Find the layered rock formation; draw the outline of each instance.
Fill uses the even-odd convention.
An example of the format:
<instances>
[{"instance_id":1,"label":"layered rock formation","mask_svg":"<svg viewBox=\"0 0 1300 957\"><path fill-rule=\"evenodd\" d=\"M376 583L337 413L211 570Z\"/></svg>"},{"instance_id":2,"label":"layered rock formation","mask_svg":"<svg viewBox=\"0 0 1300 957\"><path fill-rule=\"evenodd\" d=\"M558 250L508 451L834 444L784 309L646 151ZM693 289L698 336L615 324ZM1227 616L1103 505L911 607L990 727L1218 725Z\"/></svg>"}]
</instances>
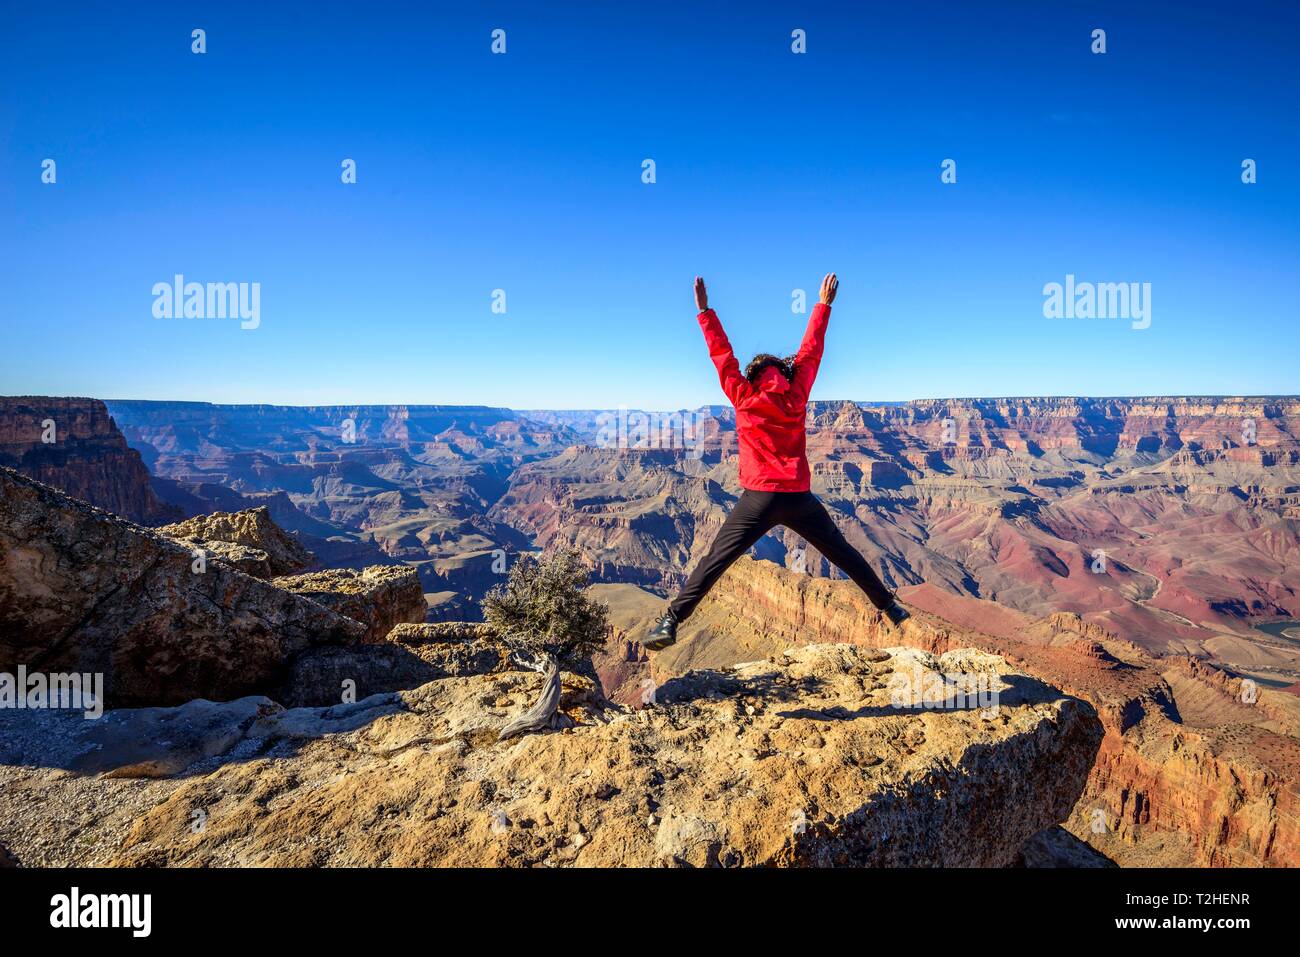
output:
<instances>
[{"instance_id":1,"label":"layered rock formation","mask_svg":"<svg viewBox=\"0 0 1300 957\"><path fill-rule=\"evenodd\" d=\"M1068 610L1157 655L1191 655L1219 662L1262 683L1292 685L1300 675L1300 645L1262 634L1271 621L1300 617L1300 539L1294 518L1300 503L1300 401L1294 399L1036 399L919 401L886 406L815 402L810 409L808 446L814 487L845 534L895 588L927 582L959 595L990 599L1038 618ZM570 545L583 550L601 582L637 584L664 594L672 591L709 543L736 495L733 433L728 418L718 418L722 431L706 441L698 458L677 449L577 449L522 465L490 515L524 530L541 546ZM798 537L779 527L755 545L755 556L826 577L834 570ZM591 432L576 412L561 420L581 436Z\"/></svg>"},{"instance_id":2,"label":"layered rock formation","mask_svg":"<svg viewBox=\"0 0 1300 957\"><path fill-rule=\"evenodd\" d=\"M232 513L216 512L157 528L160 533L189 545L212 550L221 559L247 573L266 579L294 574L310 566L315 558L301 543L283 531L272 519L268 507L262 506Z\"/></svg>"},{"instance_id":3,"label":"layered rock formation","mask_svg":"<svg viewBox=\"0 0 1300 957\"><path fill-rule=\"evenodd\" d=\"M1090 702L1100 715L1106 733L1083 795L1066 825L1076 836L1123 865L1297 866L1300 856L1300 698L1248 683L1201 661L1156 658L1069 613L1038 620L998 605L924 586L901 592L917 612L901 633L887 624L851 583L798 575L768 563L741 559L682 627L680 643L643 661L629 661L624 652L627 637L647 627L663 603L628 586L597 586L596 593L611 606L617 632L598 668L612 698L632 704L644 699L644 688L661 685L685 671L758 657L799 641L845 641L869 647L906 642L936 653L968 645L999 655L1043 681Z\"/></svg>"},{"instance_id":4,"label":"layered rock formation","mask_svg":"<svg viewBox=\"0 0 1300 957\"><path fill-rule=\"evenodd\" d=\"M181 703L197 697L230 698L277 686L290 659L316 644L359 640L366 627L323 606L217 563L198 564L189 548L6 469L0 469L0 671L13 673L20 664L33 672L102 673L110 705Z\"/></svg>"},{"instance_id":5,"label":"layered rock formation","mask_svg":"<svg viewBox=\"0 0 1300 957\"><path fill-rule=\"evenodd\" d=\"M382 565L367 568L359 572L349 569L334 569L294 576L278 577L272 582L278 587L310 599L367 626L362 639L367 642L381 642L396 625L403 623L419 623L424 621L426 605L417 572L408 566Z\"/></svg>"},{"instance_id":6,"label":"layered rock formation","mask_svg":"<svg viewBox=\"0 0 1300 957\"><path fill-rule=\"evenodd\" d=\"M147 526L177 519L180 511L160 501L150 487L150 477L138 451L129 447L103 402L95 398L0 397L0 467L7 467L59 489L72 496Z\"/></svg>"},{"instance_id":7,"label":"layered rock formation","mask_svg":"<svg viewBox=\"0 0 1300 957\"><path fill-rule=\"evenodd\" d=\"M321 407L245 406L127 401L111 404L127 435L154 473L173 485L174 494L212 501L215 486L246 496L283 492L317 528L305 530L320 539L346 541L351 548L378 547L387 558L416 564L499 548L515 551L529 544L518 532L487 517L487 511L506 486L509 475L520 463L560 452L573 438L564 428L533 422L510 410L471 406L343 406ZM315 541L309 543L324 563L338 566L345 550L327 551Z\"/></svg>"},{"instance_id":8,"label":"layered rock formation","mask_svg":"<svg viewBox=\"0 0 1300 957\"><path fill-rule=\"evenodd\" d=\"M511 486L488 513L495 519L523 530L542 548L570 547L588 555L596 579L662 589L680 585L686 569L702 556L740 491L727 491L719 482L721 476L706 478L703 470L718 463L718 455L699 462L689 460L679 450L571 448L556 456L522 465L513 475Z\"/></svg>"},{"instance_id":9,"label":"layered rock formation","mask_svg":"<svg viewBox=\"0 0 1300 957\"><path fill-rule=\"evenodd\" d=\"M1292 517L1300 513L1300 403L1295 398L1150 397L1126 399L1043 398L925 400L887 405L816 401L809 409L809 449L814 485L849 538L895 587L929 581L957 594L991 599L1038 617L1071 610L1152 652L1206 656L1262 680L1294 684L1300 676L1300 646L1260 639L1258 623L1300 615L1300 541ZM710 541L736 496L734 420L727 409L712 409L692 454L658 434L644 447L609 447L601 438L601 411L557 413L442 407L275 407L133 402L112 405L127 434L165 479L189 487L228 488L241 496L284 494L337 554L312 544L327 565L375 563L342 559L345 551L378 546L388 557L415 564L440 618L463 613L499 578L500 557L531 547L578 546L601 581L631 583L662 592L676 588ZM832 569L797 537L779 528L758 543L755 555L825 576Z\"/></svg>"},{"instance_id":10,"label":"layered rock formation","mask_svg":"<svg viewBox=\"0 0 1300 957\"><path fill-rule=\"evenodd\" d=\"M635 713L604 707L588 680L568 675L561 707L576 723L570 730L496 742L498 727L537 696L541 676L513 671L445 678L409 691L325 709L284 710L265 697L158 712L119 712L88 730L60 712L30 712L0 730L0 796L0 838L30 864L257 866L763 866L1001 866L1016 862L1020 846L1067 815L1085 781L1102 732L1091 708L972 650L936 657L912 650L871 651L841 645L806 647L728 671L695 673L659 688L659 707ZM950 694L920 708L895 707L897 679L915 675L944 686L943 675L986 675L998 698L973 705ZM179 740L177 748L157 747L168 736Z\"/></svg>"},{"instance_id":11,"label":"layered rock formation","mask_svg":"<svg viewBox=\"0 0 1300 957\"><path fill-rule=\"evenodd\" d=\"M1106 455L1121 451L1166 454L1184 449L1223 448L1246 445L1247 422L1252 423L1250 443L1261 448L1293 447L1300 423L1300 397L1157 396L1128 398L1042 397L918 400L886 406L864 406L886 426L928 440L927 445L1014 450L1076 449ZM943 436L945 419L954 419L951 442Z\"/></svg>"}]
</instances>

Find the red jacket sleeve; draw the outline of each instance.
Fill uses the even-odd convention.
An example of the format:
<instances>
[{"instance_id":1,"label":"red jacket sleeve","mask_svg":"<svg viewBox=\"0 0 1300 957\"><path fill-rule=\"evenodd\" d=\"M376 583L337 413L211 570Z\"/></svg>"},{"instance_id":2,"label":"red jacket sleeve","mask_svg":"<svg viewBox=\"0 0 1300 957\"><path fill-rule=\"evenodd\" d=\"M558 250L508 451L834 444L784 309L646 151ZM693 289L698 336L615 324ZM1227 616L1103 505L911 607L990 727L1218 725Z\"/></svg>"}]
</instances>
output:
<instances>
[{"instance_id":1,"label":"red jacket sleeve","mask_svg":"<svg viewBox=\"0 0 1300 957\"><path fill-rule=\"evenodd\" d=\"M825 337L831 309L829 305L818 303L812 312L799 350L795 357L795 370L792 384L806 401L817 375L824 351Z\"/></svg>"},{"instance_id":2,"label":"red jacket sleeve","mask_svg":"<svg viewBox=\"0 0 1300 957\"><path fill-rule=\"evenodd\" d=\"M698 314L697 318L702 329L710 356L717 370L722 389L733 405L738 405L749 393L751 386L741 373L729 340L715 312L710 308Z\"/></svg>"}]
</instances>

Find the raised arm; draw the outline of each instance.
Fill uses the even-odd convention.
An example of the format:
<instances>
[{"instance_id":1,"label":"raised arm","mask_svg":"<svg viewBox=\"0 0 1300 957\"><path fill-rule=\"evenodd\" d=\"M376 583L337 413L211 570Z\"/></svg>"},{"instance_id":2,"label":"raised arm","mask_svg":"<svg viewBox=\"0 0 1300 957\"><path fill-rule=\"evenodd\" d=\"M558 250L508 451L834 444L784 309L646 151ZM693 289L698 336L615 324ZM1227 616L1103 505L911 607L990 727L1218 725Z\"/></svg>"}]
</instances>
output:
<instances>
[{"instance_id":1,"label":"raised arm","mask_svg":"<svg viewBox=\"0 0 1300 957\"><path fill-rule=\"evenodd\" d=\"M722 389L733 405L738 405L752 388L741 373L729 340L715 312L708 307L707 292L703 278L696 276L694 289L697 306L699 311L697 318L704 335L709 353L717 371Z\"/></svg>"},{"instance_id":2,"label":"raised arm","mask_svg":"<svg viewBox=\"0 0 1300 957\"><path fill-rule=\"evenodd\" d=\"M807 325L803 339L794 361L795 369L792 385L804 398L808 397L818 372L824 349L826 331L833 301L838 291L838 279L833 272L825 276L821 286L819 302L814 308Z\"/></svg>"}]
</instances>

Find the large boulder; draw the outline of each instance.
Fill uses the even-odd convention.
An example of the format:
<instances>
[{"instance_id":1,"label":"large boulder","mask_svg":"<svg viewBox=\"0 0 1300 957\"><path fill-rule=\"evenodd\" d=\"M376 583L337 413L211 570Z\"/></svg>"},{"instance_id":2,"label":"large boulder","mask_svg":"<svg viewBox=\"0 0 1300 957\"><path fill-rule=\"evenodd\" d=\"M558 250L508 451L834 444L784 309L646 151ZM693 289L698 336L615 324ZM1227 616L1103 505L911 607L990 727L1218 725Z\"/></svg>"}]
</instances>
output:
<instances>
[{"instance_id":1,"label":"large boulder","mask_svg":"<svg viewBox=\"0 0 1300 957\"><path fill-rule=\"evenodd\" d=\"M229 699L277 687L291 658L316 644L359 640L365 627L323 606L215 562L197 565L188 547L77 500L8 469L0 468L0 671L9 672L24 664L29 672L102 673L106 699L110 706L177 704L194 698Z\"/></svg>"},{"instance_id":2,"label":"large boulder","mask_svg":"<svg viewBox=\"0 0 1300 957\"><path fill-rule=\"evenodd\" d=\"M426 606L423 591L417 572L413 567L402 565L376 565L358 571L350 569L332 569L300 575L274 578L272 584L319 603L366 625L363 642L381 642L398 623L423 623Z\"/></svg>"},{"instance_id":3,"label":"large boulder","mask_svg":"<svg viewBox=\"0 0 1300 957\"><path fill-rule=\"evenodd\" d=\"M323 708L279 709L260 700L205 713L185 752L207 754L174 778L123 779L166 766L164 758L126 749L116 777L87 778L59 770L42 773L0 765L0 838L24 857L54 864L233 866L568 866L1007 866L1033 836L1067 818L1095 758L1102 732L1093 708L1017 672L996 656L966 650L937 657L909 649L812 644L732 669L689 673L658 688L656 704L636 712L605 704L588 678L565 674L561 708L575 726L498 742L499 727L534 702L542 677L518 669L435 680L416 689ZM22 720L50 725L44 740L64 742L54 725L80 718L31 712ZM77 758L23 758L26 765L66 768ZM73 796L83 811L73 823L62 814ZM209 754L216 739L230 748L224 757ZM0 726L0 755L13 733ZM196 809L205 820L201 833L192 827Z\"/></svg>"},{"instance_id":4,"label":"large boulder","mask_svg":"<svg viewBox=\"0 0 1300 957\"><path fill-rule=\"evenodd\" d=\"M299 541L282 530L271 517L268 507L261 506L236 512L216 512L157 528L159 532L193 547L206 549L220 559L246 573L265 579L293 574L311 566L315 557Z\"/></svg>"}]
</instances>

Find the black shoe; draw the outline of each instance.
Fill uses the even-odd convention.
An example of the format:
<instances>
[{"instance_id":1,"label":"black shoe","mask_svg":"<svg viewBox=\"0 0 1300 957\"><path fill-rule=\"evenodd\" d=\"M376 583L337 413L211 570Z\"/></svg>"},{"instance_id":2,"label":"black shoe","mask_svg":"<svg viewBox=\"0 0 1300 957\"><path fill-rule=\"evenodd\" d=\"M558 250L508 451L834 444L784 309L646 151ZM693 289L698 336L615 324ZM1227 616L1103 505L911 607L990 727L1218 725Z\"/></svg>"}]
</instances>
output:
<instances>
[{"instance_id":1,"label":"black shoe","mask_svg":"<svg viewBox=\"0 0 1300 957\"><path fill-rule=\"evenodd\" d=\"M899 626L904 621L911 617L909 613L895 600L889 606L882 610L882 614L895 626Z\"/></svg>"},{"instance_id":2,"label":"black shoe","mask_svg":"<svg viewBox=\"0 0 1300 957\"><path fill-rule=\"evenodd\" d=\"M678 622L671 611L667 611L640 642L648 650L661 650L675 643Z\"/></svg>"}]
</instances>

